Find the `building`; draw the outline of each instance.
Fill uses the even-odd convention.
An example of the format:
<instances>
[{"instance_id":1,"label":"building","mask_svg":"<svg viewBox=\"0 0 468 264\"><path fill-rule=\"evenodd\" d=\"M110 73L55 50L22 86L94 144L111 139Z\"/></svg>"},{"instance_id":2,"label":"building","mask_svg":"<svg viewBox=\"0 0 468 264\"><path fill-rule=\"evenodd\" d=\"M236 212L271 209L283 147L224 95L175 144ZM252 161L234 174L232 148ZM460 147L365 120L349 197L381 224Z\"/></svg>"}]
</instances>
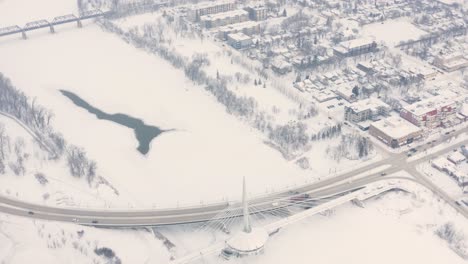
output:
<instances>
[{"instance_id":1,"label":"building","mask_svg":"<svg viewBox=\"0 0 468 264\"><path fill-rule=\"evenodd\" d=\"M422 130L418 127L411 123L397 116L393 116L378 121L371 124L369 129L369 133L389 146L395 148L411 143L422 136Z\"/></svg>"},{"instance_id":2,"label":"building","mask_svg":"<svg viewBox=\"0 0 468 264\"><path fill-rule=\"evenodd\" d=\"M336 94L328 90L314 90L312 91L311 92L312 96L317 102L322 103L336 98L337 97Z\"/></svg>"},{"instance_id":3,"label":"building","mask_svg":"<svg viewBox=\"0 0 468 264\"><path fill-rule=\"evenodd\" d=\"M191 7L191 11L189 13L189 18L193 20L194 21L199 21L200 17L207 15L213 14L230 11L235 9L236 8L235 1L233 0L224 0L226 1L204 2L200 3Z\"/></svg>"},{"instance_id":4,"label":"building","mask_svg":"<svg viewBox=\"0 0 468 264\"><path fill-rule=\"evenodd\" d=\"M343 84L337 86L337 87L334 91L336 94L344 99L349 102L352 103L357 101L357 98L355 93L353 93L353 88L355 88L351 86L347 83L343 83Z\"/></svg>"},{"instance_id":5,"label":"building","mask_svg":"<svg viewBox=\"0 0 468 264\"><path fill-rule=\"evenodd\" d=\"M447 94L445 95L438 95L431 98L420 101L404 107L400 112L400 116L419 127L432 128L443 126L443 127L447 127L454 123L459 108L458 103L455 98L456 94Z\"/></svg>"},{"instance_id":6,"label":"building","mask_svg":"<svg viewBox=\"0 0 468 264\"><path fill-rule=\"evenodd\" d=\"M244 21L246 22L237 23L224 26L218 28L218 37L222 39L227 39L227 35L231 33L236 33L241 32L247 35L257 34L260 30L260 26L259 22L253 21Z\"/></svg>"},{"instance_id":7,"label":"building","mask_svg":"<svg viewBox=\"0 0 468 264\"><path fill-rule=\"evenodd\" d=\"M252 38L243 33L239 32L240 33L232 33L227 35L227 40L228 44L237 49L242 49L246 48L251 47L253 43Z\"/></svg>"},{"instance_id":8,"label":"building","mask_svg":"<svg viewBox=\"0 0 468 264\"><path fill-rule=\"evenodd\" d=\"M279 74L285 74L292 71L292 65L284 60L282 59L275 59L271 64L271 66L272 70Z\"/></svg>"},{"instance_id":9,"label":"building","mask_svg":"<svg viewBox=\"0 0 468 264\"><path fill-rule=\"evenodd\" d=\"M457 166L444 157L440 157L433 160L432 159L431 166L435 168L446 173L450 176L457 181L458 185L463 187L468 185L468 175L465 171L460 171Z\"/></svg>"},{"instance_id":10,"label":"building","mask_svg":"<svg viewBox=\"0 0 468 264\"><path fill-rule=\"evenodd\" d=\"M463 103L461 107L460 108L458 115L459 119L463 122L464 122L468 121L468 103Z\"/></svg>"},{"instance_id":11,"label":"building","mask_svg":"<svg viewBox=\"0 0 468 264\"><path fill-rule=\"evenodd\" d=\"M448 155L447 159L451 162L455 164L456 165L460 164L465 161L466 161L466 157L461 153L457 151Z\"/></svg>"},{"instance_id":12,"label":"building","mask_svg":"<svg viewBox=\"0 0 468 264\"><path fill-rule=\"evenodd\" d=\"M468 59L464 57L461 53L453 53L453 54L437 56L434 60L434 65L449 72L451 72L468 66Z\"/></svg>"},{"instance_id":13,"label":"building","mask_svg":"<svg viewBox=\"0 0 468 264\"><path fill-rule=\"evenodd\" d=\"M224 12L215 14L205 15L200 17L200 22L207 28L212 28L247 21L249 19L248 14L248 12L244 10L234 10L232 11Z\"/></svg>"},{"instance_id":14,"label":"building","mask_svg":"<svg viewBox=\"0 0 468 264\"><path fill-rule=\"evenodd\" d=\"M375 51L377 48L377 44L372 38L366 37L364 38L360 38L342 42L336 47L335 46L334 51L335 55L346 57L355 56Z\"/></svg>"},{"instance_id":15,"label":"building","mask_svg":"<svg viewBox=\"0 0 468 264\"><path fill-rule=\"evenodd\" d=\"M267 17L267 8L264 6L255 6L253 7L248 7L244 8L249 14L249 18L252 20L258 21L265 20Z\"/></svg>"},{"instance_id":16,"label":"building","mask_svg":"<svg viewBox=\"0 0 468 264\"><path fill-rule=\"evenodd\" d=\"M348 106L345 106L345 120L356 123L368 120L376 120L380 116L386 116L391 109L390 106L378 99L374 98L370 98L352 103Z\"/></svg>"}]
</instances>

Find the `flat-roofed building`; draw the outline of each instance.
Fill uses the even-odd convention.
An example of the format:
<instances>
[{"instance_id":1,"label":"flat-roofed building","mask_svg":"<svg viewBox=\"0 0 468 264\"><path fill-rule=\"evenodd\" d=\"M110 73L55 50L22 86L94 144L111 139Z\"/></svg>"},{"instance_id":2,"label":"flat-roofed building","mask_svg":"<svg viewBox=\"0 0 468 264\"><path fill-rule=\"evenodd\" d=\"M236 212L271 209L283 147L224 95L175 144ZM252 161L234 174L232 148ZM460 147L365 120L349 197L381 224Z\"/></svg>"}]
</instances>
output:
<instances>
[{"instance_id":1,"label":"flat-roofed building","mask_svg":"<svg viewBox=\"0 0 468 264\"><path fill-rule=\"evenodd\" d=\"M248 14L248 12L244 10L235 10L231 11L214 14L206 15L200 17L200 21L206 28L210 28L228 25L231 24L243 22L248 20L249 19Z\"/></svg>"},{"instance_id":2,"label":"flat-roofed building","mask_svg":"<svg viewBox=\"0 0 468 264\"><path fill-rule=\"evenodd\" d=\"M359 55L375 51L377 48L377 43L372 38L368 37L363 37L365 38L360 38L346 41L339 43L337 47L334 48L334 53L337 55L346 57Z\"/></svg>"},{"instance_id":3,"label":"flat-roofed building","mask_svg":"<svg viewBox=\"0 0 468 264\"><path fill-rule=\"evenodd\" d=\"M468 121L468 103L463 103L459 110L459 111L458 115L460 120L464 122Z\"/></svg>"},{"instance_id":4,"label":"flat-roofed building","mask_svg":"<svg viewBox=\"0 0 468 264\"><path fill-rule=\"evenodd\" d=\"M459 53L455 53L451 54L438 56L434 59L434 65L435 65L440 68L450 72L464 68L468 66L468 59L463 56L463 54Z\"/></svg>"},{"instance_id":5,"label":"flat-roofed building","mask_svg":"<svg viewBox=\"0 0 468 264\"><path fill-rule=\"evenodd\" d=\"M267 8L264 6L251 6L244 8L249 14L250 19L253 20L258 21L265 20L267 17Z\"/></svg>"},{"instance_id":6,"label":"flat-roofed building","mask_svg":"<svg viewBox=\"0 0 468 264\"><path fill-rule=\"evenodd\" d=\"M378 116L386 116L391 109L389 105L380 100L376 98L369 98L363 100L352 103L348 106L345 106L345 120L355 123L361 122L367 120L376 120Z\"/></svg>"},{"instance_id":7,"label":"flat-roofed building","mask_svg":"<svg viewBox=\"0 0 468 264\"><path fill-rule=\"evenodd\" d=\"M443 126L442 127L451 126L455 121L459 107L456 97L457 95L453 93L446 93L423 100L404 107L400 112L400 116L419 127L432 128Z\"/></svg>"},{"instance_id":8,"label":"flat-roofed building","mask_svg":"<svg viewBox=\"0 0 468 264\"><path fill-rule=\"evenodd\" d=\"M421 137L422 133L422 129L407 121L400 117L396 116L392 116L372 123L369 129L369 133L389 146L395 148L408 144Z\"/></svg>"},{"instance_id":9,"label":"flat-roofed building","mask_svg":"<svg viewBox=\"0 0 468 264\"><path fill-rule=\"evenodd\" d=\"M337 87L334 91L337 95L343 98L347 101L351 103L354 102L358 101L357 100L356 94L353 93L353 87L351 86L347 83L343 83L339 85L337 85Z\"/></svg>"},{"instance_id":10,"label":"flat-roofed building","mask_svg":"<svg viewBox=\"0 0 468 264\"><path fill-rule=\"evenodd\" d=\"M235 9L236 5L234 0L223 0L225 1L220 1L204 2L191 6L191 10L189 13L189 18L190 18L195 21L199 21L200 17L206 15L213 14L230 11Z\"/></svg>"},{"instance_id":11,"label":"flat-roofed building","mask_svg":"<svg viewBox=\"0 0 468 264\"><path fill-rule=\"evenodd\" d=\"M243 33L239 32L240 33L232 33L227 35L227 40L228 44L237 49L242 49L246 48L251 47L253 42L251 37Z\"/></svg>"}]
</instances>

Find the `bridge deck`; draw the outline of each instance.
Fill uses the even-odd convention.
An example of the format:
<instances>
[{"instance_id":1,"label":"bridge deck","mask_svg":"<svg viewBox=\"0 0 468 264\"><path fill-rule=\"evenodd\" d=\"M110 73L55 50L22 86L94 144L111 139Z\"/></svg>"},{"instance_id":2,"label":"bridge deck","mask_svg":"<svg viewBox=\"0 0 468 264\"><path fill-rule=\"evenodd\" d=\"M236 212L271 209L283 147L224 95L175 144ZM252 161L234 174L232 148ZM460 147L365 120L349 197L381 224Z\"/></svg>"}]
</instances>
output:
<instances>
[{"instance_id":1,"label":"bridge deck","mask_svg":"<svg viewBox=\"0 0 468 264\"><path fill-rule=\"evenodd\" d=\"M101 10L92 10L82 14L81 16L76 16L72 14L56 17L50 22L45 19L26 23L26 24L23 28L17 25L1 28L0 29L0 37L22 33L39 29L44 28L51 28L52 31L54 26L59 25L81 21L104 16L110 14L110 11L106 12L102 12Z\"/></svg>"}]
</instances>

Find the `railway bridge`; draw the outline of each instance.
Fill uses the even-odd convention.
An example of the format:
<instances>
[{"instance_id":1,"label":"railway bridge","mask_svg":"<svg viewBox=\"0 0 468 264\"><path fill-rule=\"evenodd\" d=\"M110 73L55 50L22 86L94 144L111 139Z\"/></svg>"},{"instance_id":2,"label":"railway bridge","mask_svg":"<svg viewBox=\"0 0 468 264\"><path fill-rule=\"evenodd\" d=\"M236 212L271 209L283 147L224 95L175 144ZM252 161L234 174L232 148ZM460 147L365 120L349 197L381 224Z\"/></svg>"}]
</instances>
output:
<instances>
[{"instance_id":1,"label":"railway bridge","mask_svg":"<svg viewBox=\"0 0 468 264\"><path fill-rule=\"evenodd\" d=\"M17 34L21 34L23 39L27 39L27 32L36 30L44 28L49 28L50 33L55 33L55 27L60 25L72 23L76 23L78 27L82 27L82 21L86 20L100 17L104 17L110 14L110 10L105 12L99 9L95 9L81 12L80 15L68 14L56 17L49 21L45 19L30 22L26 23L24 27L20 27L19 25L14 25L0 28L0 37Z\"/></svg>"}]
</instances>

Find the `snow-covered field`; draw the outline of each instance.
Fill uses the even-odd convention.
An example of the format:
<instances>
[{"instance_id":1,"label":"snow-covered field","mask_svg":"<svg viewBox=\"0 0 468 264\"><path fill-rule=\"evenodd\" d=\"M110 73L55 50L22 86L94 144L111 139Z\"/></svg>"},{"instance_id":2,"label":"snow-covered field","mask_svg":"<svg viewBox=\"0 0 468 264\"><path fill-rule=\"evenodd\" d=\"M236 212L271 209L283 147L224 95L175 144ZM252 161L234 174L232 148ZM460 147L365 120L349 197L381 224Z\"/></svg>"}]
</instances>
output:
<instances>
[{"instance_id":1,"label":"snow-covered field","mask_svg":"<svg viewBox=\"0 0 468 264\"><path fill-rule=\"evenodd\" d=\"M16 164L16 155L13 150L10 153L4 162L6 167L5 172L0 178L0 194L25 201L50 205L76 206L99 205L102 207L106 206L106 200L111 200L118 204L119 198L105 187L97 189L90 188L85 180L72 177L64 161L49 161L47 152L41 149L37 141L22 127L12 119L0 114L0 125L4 130L4 134L8 136L11 149L19 142L25 142L21 152L26 157L24 163L25 171L16 176L11 167L12 164ZM41 183L37 176L39 173L46 182Z\"/></svg>"},{"instance_id":2,"label":"snow-covered field","mask_svg":"<svg viewBox=\"0 0 468 264\"><path fill-rule=\"evenodd\" d=\"M455 200L456 200L463 195L463 190L458 184L454 178L443 172L442 172L431 166L431 162L426 162L417 166L417 169L422 173L430 180L447 193Z\"/></svg>"},{"instance_id":3,"label":"snow-covered field","mask_svg":"<svg viewBox=\"0 0 468 264\"><path fill-rule=\"evenodd\" d=\"M286 161L279 152L264 144L266 137L243 122L226 113L223 107L202 87L193 85L183 74L161 59L128 45L112 34L104 32L96 25L90 24L81 29L70 28L52 35L45 31L36 33L26 41L15 39L0 42L0 71L10 78L15 85L29 96L38 98L37 102L51 109L55 115L53 122L54 127L63 134L68 141L85 148L89 157L97 161L99 173L111 183L133 206L144 207L196 204L220 201L227 198L231 199L239 197L241 179L245 176L249 183L249 190L254 194L263 194L268 190L285 188L332 175L328 167L333 167L336 171L360 165L360 161L343 161L339 164L327 157L324 152L328 144L335 144L335 140L313 146L310 152L311 171L302 170L292 161ZM156 138L152 143L150 152L145 157L135 150L137 143L132 130L110 122L97 120L93 115L77 107L60 93L60 89L74 92L92 105L108 113L123 113L141 119L147 124L157 126L163 129L175 129ZM265 98L270 97L269 93L281 96L278 92L269 90L255 96ZM288 104L280 103L284 107L282 111L287 112ZM110 203L106 205L115 207L123 205ZM374 160L381 158L375 155Z\"/></svg>"},{"instance_id":4,"label":"snow-covered field","mask_svg":"<svg viewBox=\"0 0 468 264\"><path fill-rule=\"evenodd\" d=\"M384 41L388 46L393 46L397 44L401 41L414 40L423 35L428 33L418 28L405 19L398 19L396 20L388 20L382 23L375 23L364 26L362 30L363 35L375 37L377 42Z\"/></svg>"},{"instance_id":5,"label":"snow-covered field","mask_svg":"<svg viewBox=\"0 0 468 264\"><path fill-rule=\"evenodd\" d=\"M100 229L70 224L40 221L0 214L0 263L13 264L39 263L56 264L68 263L72 264L93 263L97 264L118 263L97 255L94 251L97 248L108 248L112 250L122 263L169 263L169 254L161 241L155 238L151 230L120 230Z\"/></svg>"},{"instance_id":6,"label":"snow-covered field","mask_svg":"<svg viewBox=\"0 0 468 264\"><path fill-rule=\"evenodd\" d=\"M195 86L184 77L183 73L172 69L165 61L129 46L111 34L102 32L97 26L89 26L82 29L65 31L52 35L44 33L26 41L0 43L0 71L10 78L16 86L30 96L37 97L39 103L52 109L55 115L54 127L63 133L67 140L85 148L91 158L97 160L99 172L121 192L131 197L136 204L149 206L167 203L173 205L179 200L181 204L221 198L240 194L241 178L247 177L251 192L264 192L267 187L278 187L295 182L302 182L308 178L297 166L284 160L279 152L263 144L262 136L230 115L201 87ZM109 113L123 113L142 119L148 124L177 131L163 135L153 140L150 153L144 157L135 150L137 143L130 129L105 121L100 121L84 110L77 107L59 93L59 88L72 91L93 105ZM89 41L98 37L100 41Z\"/></svg>"},{"instance_id":7,"label":"snow-covered field","mask_svg":"<svg viewBox=\"0 0 468 264\"><path fill-rule=\"evenodd\" d=\"M19 177L9 174L0 176L0 194L23 200L56 205L90 207L139 208L193 205L239 198L242 178L247 178L250 197L331 176L381 159L386 154L377 153L368 160L343 160L338 163L325 155L326 149L337 144L340 138L313 143L311 150L301 156L309 158L311 169L303 170L292 161L285 160L279 152L265 144L267 137L227 112L202 86L194 85L185 75L162 59L125 43L115 35L105 32L89 21L84 28L78 29L72 24L52 35L46 29L31 33L29 40L20 40L18 36L0 39L0 72L9 77L14 85L54 113L53 128L62 133L68 142L84 148L90 158L97 161L98 173L110 182L121 193L118 199L106 188L91 189L84 181L70 177L63 162L56 164L42 162L40 151L28 133L15 122L0 116L0 120L9 135L26 140L26 150L33 155L28 164L28 174ZM413 194L389 193L379 198L367 200L363 209L347 204L334 209L331 215L317 215L283 229L269 240L265 254L231 262L252 264L315 263L339 264L346 263L372 264L409 263L437 264L442 263L457 264L466 262L450 249L447 243L433 233L444 224L450 222L466 236L468 232L467 221L422 187ZM223 237L211 230L195 231L200 227L192 225L155 228L176 245L172 251L148 229L124 230L100 229L64 223L47 222L0 214L0 264L43 263L110 263L94 253L95 248L109 247L123 263L168 263L171 255L181 256ZM19 0L0 0L0 27L16 24L23 25L28 22L77 12L76 0L47 0L43 1ZM74 104L60 93L61 89L70 91L107 113L123 113L143 120L146 124L175 130L155 138L147 155L140 154L136 149L138 143L132 130L111 122L101 120ZM212 62L207 68L209 76L240 73L248 75L251 71L231 62L229 49L210 39L201 40L176 37L173 43L177 51L190 58L195 51L206 52ZM277 123L284 124L296 118L298 103L270 87L276 79L269 79L265 88L250 83L231 87L238 95L252 96L258 101L259 109L276 114ZM362 32L392 46L403 40L414 39L425 33L404 19L366 25ZM328 122L335 122L321 109L318 117L307 121L310 130L318 129ZM435 175L432 180L455 197L460 194L444 175ZM124 19L119 22L121 26L141 25L154 15L145 15L130 19ZM39 172L45 173L49 183L42 186L33 175ZM225 263L217 257L205 258L201 263ZM467 138L465 133L450 143L442 144L440 148ZM426 163L418 169L433 176ZM377 172L388 166L384 165L366 173ZM342 111L332 112L330 116L343 115Z\"/></svg>"}]
</instances>

